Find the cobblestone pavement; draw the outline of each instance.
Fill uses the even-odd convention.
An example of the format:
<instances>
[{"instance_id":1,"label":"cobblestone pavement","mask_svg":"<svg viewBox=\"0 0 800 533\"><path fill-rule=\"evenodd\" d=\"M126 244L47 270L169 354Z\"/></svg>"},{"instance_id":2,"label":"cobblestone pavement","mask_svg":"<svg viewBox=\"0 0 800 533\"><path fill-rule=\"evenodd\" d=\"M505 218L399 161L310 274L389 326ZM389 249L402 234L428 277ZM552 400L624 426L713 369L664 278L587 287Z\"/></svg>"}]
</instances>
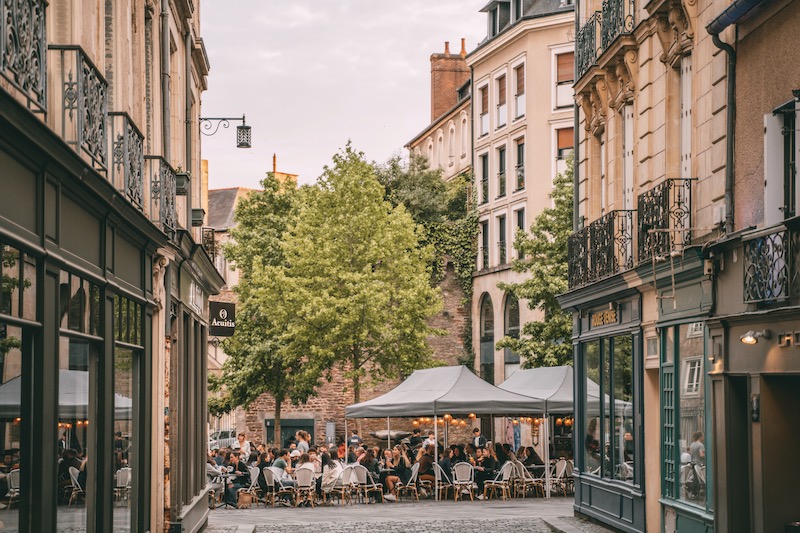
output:
<instances>
[{"instance_id":1,"label":"cobblestone pavement","mask_svg":"<svg viewBox=\"0 0 800 533\"><path fill-rule=\"evenodd\" d=\"M541 499L518 499L509 501L441 502L428 501L391 503L366 505L362 504L311 508L254 508L241 510L219 509L209 512L209 524L204 533L297 533L305 531L316 533L397 532L424 533L550 533L557 530L566 533L607 533L611 531L585 521L572 519L573 498L553 498L549 500Z\"/></svg>"}]
</instances>

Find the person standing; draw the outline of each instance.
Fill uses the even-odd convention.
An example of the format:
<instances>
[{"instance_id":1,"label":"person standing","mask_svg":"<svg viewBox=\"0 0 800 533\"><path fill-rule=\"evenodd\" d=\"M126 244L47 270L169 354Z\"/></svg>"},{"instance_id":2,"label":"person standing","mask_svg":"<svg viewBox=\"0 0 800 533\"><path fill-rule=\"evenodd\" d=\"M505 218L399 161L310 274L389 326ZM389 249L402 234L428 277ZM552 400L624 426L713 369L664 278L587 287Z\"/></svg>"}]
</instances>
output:
<instances>
[{"instance_id":1,"label":"person standing","mask_svg":"<svg viewBox=\"0 0 800 533\"><path fill-rule=\"evenodd\" d=\"M246 435L244 432L240 432L237 437L237 440L233 444L232 449L239 451L243 460L246 461L249 457L251 453L252 446L250 442L246 439Z\"/></svg>"},{"instance_id":2,"label":"person standing","mask_svg":"<svg viewBox=\"0 0 800 533\"><path fill-rule=\"evenodd\" d=\"M705 456L704 435L702 431L697 431L692 436L692 442L689 448L689 452L691 456L691 462L697 465L704 466L705 464Z\"/></svg>"},{"instance_id":3,"label":"person standing","mask_svg":"<svg viewBox=\"0 0 800 533\"><path fill-rule=\"evenodd\" d=\"M351 432L351 436L348 440L348 446L356 448L360 447L363 443L363 440L358 436L358 432L355 428Z\"/></svg>"},{"instance_id":4,"label":"person standing","mask_svg":"<svg viewBox=\"0 0 800 533\"><path fill-rule=\"evenodd\" d=\"M481 435L481 431L480 428L473 428L473 435L472 444L476 449L485 448L487 444L487 439Z\"/></svg>"}]
</instances>

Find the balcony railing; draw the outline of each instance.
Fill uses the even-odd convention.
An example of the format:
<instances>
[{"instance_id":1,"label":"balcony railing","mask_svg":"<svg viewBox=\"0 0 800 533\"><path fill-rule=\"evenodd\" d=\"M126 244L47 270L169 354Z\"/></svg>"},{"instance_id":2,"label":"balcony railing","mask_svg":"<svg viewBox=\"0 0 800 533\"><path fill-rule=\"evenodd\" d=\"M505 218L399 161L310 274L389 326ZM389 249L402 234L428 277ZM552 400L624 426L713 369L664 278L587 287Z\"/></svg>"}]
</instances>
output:
<instances>
[{"instance_id":1,"label":"balcony railing","mask_svg":"<svg viewBox=\"0 0 800 533\"><path fill-rule=\"evenodd\" d=\"M207 253L212 260L216 260L217 250L215 236L215 232L214 228L206 227L202 227L202 244Z\"/></svg>"},{"instance_id":2,"label":"balcony railing","mask_svg":"<svg viewBox=\"0 0 800 533\"><path fill-rule=\"evenodd\" d=\"M96 170L105 171L108 165L107 158L108 145L107 140L107 82L86 55L81 47L72 45L49 45L50 59L55 83L54 93L57 98L50 105L53 112L55 130L60 133L61 137L88 161Z\"/></svg>"},{"instance_id":3,"label":"balcony railing","mask_svg":"<svg viewBox=\"0 0 800 533\"><path fill-rule=\"evenodd\" d=\"M498 241L498 265L505 265L507 262L507 245L506 241Z\"/></svg>"},{"instance_id":4,"label":"balcony railing","mask_svg":"<svg viewBox=\"0 0 800 533\"><path fill-rule=\"evenodd\" d=\"M570 289L578 287L633 268L634 260L633 220L635 211L629 210L619 210L610 212L592 223L587 227L571 235L568 242L568 272Z\"/></svg>"},{"instance_id":5,"label":"balcony railing","mask_svg":"<svg viewBox=\"0 0 800 533\"><path fill-rule=\"evenodd\" d=\"M577 68L577 75L579 80L596 62L601 52L600 44L601 42L601 29L602 13L596 10L589 18L586 23L578 32L576 40L576 52L575 61Z\"/></svg>"},{"instance_id":6,"label":"balcony railing","mask_svg":"<svg viewBox=\"0 0 800 533\"><path fill-rule=\"evenodd\" d=\"M0 75L18 91L30 109L36 112L45 112L47 108L46 101L46 81L47 77L46 62L46 2L42 0L4 0L0 5Z\"/></svg>"},{"instance_id":7,"label":"balcony railing","mask_svg":"<svg viewBox=\"0 0 800 533\"><path fill-rule=\"evenodd\" d=\"M488 179L481 179L481 196L480 203L483 204L487 203L489 200L489 184Z\"/></svg>"},{"instance_id":8,"label":"balcony railing","mask_svg":"<svg viewBox=\"0 0 800 533\"><path fill-rule=\"evenodd\" d=\"M480 136L488 135L489 131L489 113L483 113L480 117Z\"/></svg>"},{"instance_id":9,"label":"balcony railing","mask_svg":"<svg viewBox=\"0 0 800 533\"><path fill-rule=\"evenodd\" d=\"M505 103L497 106L497 128L505 126L507 122L507 106Z\"/></svg>"},{"instance_id":10,"label":"balcony railing","mask_svg":"<svg viewBox=\"0 0 800 533\"><path fill-rule=\"evenodd\" d=\"M601 45L603 50L606 50L619 35L632 32L635 24L634 15L634 0L604 0L602 7L602 40Z\"/></svg>"},{"instance_id":11,"label":"balcony railing","mask_svg":"<svg viewBox=\"0 0 800 533\"><path fill-rule=\"evenodd\" d=\"M506 173L503 171L498 174L498 191L497 196L498 198L506 196Z\"/></svg>"},{"instance_id":12,"label":"balcony railing","mask_svg":"<svg viewBox=\"0 0 800 533\"><path fill-rule=\"evenodd\" d=\"M520 118L524 116L526 111L526 94L522 93L515 96L515 118Z\"/></svg>"},{"instance_id":13,"label":"balcony railing","mask_svg":"<svg viewBox=\"0 0 800 533\"><path fill-rule=\"evenodd\" d=\"M650 261L654 258L666 257L673 252L679 251L692 243L692 204L692 179L668 179L638 197L638 238L637 255L639 263Z\"/></svg>"},{"instance_id":14,"label":"balcony railing","mask_svg":"<svg viewBox=\"0 0 800 533\"><path fill-rule=\"evenodd\" d=\"M173 237L177 228L176 215L176 184L175 171L162 157L146 155L144 159L145 191L146 197L149 201L149 207L147 213L151 220L165 232L168 236Z\"/></svg>"},{"instance_id":15,"label":"balcony railing","mask_svg":"<svg viewBox=\"0 0 800 533\"><path fill-rule=\"evenodd\" d=\"M116 188L132 203L142 211L144 207L144 178L143 174L144 166L143 135L127 113L111 112L109 116L109 138L111 161L109 168L109 179Z\"/></svg>"},{"instance_id":16,"label":"balcony railing","mask_svg":"<svg viewBox=\"0 0 800 533\"><path fill-rule=\"evenodd\" d=\"M745 303L780 302L800 294L800 273L797 268L800 264L800 233L781 226L743 239L744 263L744 293L743 298Z\"/></svg>"},{"instance_id":17,"label":"balcony railing","mask_svg":"<svg viewBox=\"0 0 800 533\"><path fill-rule=\"evenodd\" d=\"M525 184L525 168L524 164L520 164L515 167L516 181L515 190L520 190L524 188Z\"/></svg>"}]
</instances>

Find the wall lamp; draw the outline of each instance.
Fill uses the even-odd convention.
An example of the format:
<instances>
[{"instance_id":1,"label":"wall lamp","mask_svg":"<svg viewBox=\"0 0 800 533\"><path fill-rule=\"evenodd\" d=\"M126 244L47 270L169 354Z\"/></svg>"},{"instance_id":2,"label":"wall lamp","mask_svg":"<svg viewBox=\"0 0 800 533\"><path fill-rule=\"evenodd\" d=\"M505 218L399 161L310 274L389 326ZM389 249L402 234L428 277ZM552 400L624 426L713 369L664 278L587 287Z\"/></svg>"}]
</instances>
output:
<instances>
[{"instance_id":1,"label":"wall lamp","mask_svg":"<svg viewBox=\"0 0 800 533\"><path fill-rule=\"evenodd\" d=\"M751 345L757 344L759 338L768 339L770 338L770 331L765 329L761 331L749 331L744 334L740 337L740 341L744 344Z\"/></svg>"},{"instance_id":2,"label":"wall lamp","mask_svg":"<svg viewBox=\"0 0 800 533\"><path fill-rule=\"evenodd\" d=\"M251 127L246 124L244 113L241 118L237 117L202 117L198 120L201 126L201 134L208 136L215 135L221 126L226 129L229 128L231 120L236 121L241 120L242 125L237 126L237 148L251 148Z\"/></svg>"}]
</instances>

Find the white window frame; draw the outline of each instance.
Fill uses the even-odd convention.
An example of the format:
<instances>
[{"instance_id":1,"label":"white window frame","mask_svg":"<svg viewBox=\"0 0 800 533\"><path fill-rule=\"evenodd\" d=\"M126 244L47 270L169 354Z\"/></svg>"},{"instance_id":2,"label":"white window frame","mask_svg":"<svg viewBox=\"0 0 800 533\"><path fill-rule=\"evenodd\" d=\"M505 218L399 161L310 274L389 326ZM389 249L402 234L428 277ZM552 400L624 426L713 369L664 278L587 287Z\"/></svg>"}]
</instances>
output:
<instances>
[{"instance_id":1,"label":"white window frame","mask_svg":"<svg viewBox=\"0 0 800 533\"><path fill-rule=\"evenodd\" d=\"M698 396L700 392L703 378L702 357L698 356L690 357L682 358L681 378L682 388L682 392L681 397L687 397Z\"/></svg>"},{"instance_id":2,"label":"white window frame","mask_svg":"<svg viewBox=\"0 0 800 533\"><path fill-rule=\"evenodd\" d=\"M497 255L495 259L498 266L509 263L509 246L508 233L509 227L507 213L506 211L502 211L495 214L494 218L495 220L496 231L494 232L496 236L495 246L497 250ZM506 249L505 254L506 263L500 263L500 254L499 247L501 242L505 242ZM505 235L501 235L500 224L500 218L504 219L505 231L504 230ZM504 236L504 240L500 238Z\"/></svg>"},{"instance_id":3,"label":"white window frame","mask_svg":"<svg viewBox=\"0 0 800 533\"><path fill-rule=\"evenodd\" d=\"M503 68L493 73L492 80L494 91L490 92L490 105L495 111L495 130L500 130L508 125L508 101L509 86L508 82L509 78L508 74L508 70L505 65ZM499 93L499 79L504 76L506 80L505 101L505 112L501 113ZM505 121L501 125L500 120L501 115ZM491 98L493 93L494 99Z\"/></svg>"},{"instance_id":4,"label":"white window frame","mask_svg":"<svg viewBox=\"0 0 800 533\"><path fill-rule=\"evenodd\" d=\"M483 80L480 85L478 85L475 97L477 98L477 103L476 107L478 111L476 118L475 116L476 124L475 130L476 132L476 139L488 136L491 131L492 119L491 121L492 97L492 92L490 89L490 80ZM487 105L488 109L485 110L481 109L482 101L482 96L481 94L484 89L487 91ZM486 125L485 132L482 126L484 114L486 117Z\"/></svg>"},{"instance_id":5,"label":"white window frame","mask_svg":"<svg viewBox=\"0 0 800 533\"><path fill-rule=\"evenodd\" d=\"M558 87L559 87L557 79L557 57L558 55L575 51L575 44L573 43L565 44L553 45L550 47L551 57L551 102L551 109L555 112L570 110L568 107L558 107Z\"/></svg>"},{"instance_id":6,"label":"white window frame","mask_svg":"<svg viewBox=\"0 0 800 533\"><path fill-rule=\"evenodd\" d=\"M526 116L527 112L528 77L529 73L527 69L526 59L526 55L524 54L511 61L510 66L510 70L512 74L514 91L514 107L512 111L512 122L522 119ZM519 66L523 67L525 78L525 92L523 93L522 106L523 110L522 114L517 114L517 107L518 107L516 89L517 84L516 75L516 70Z\"/></svg>"},{"instance_id":7,"label":"white window frame","mask_svg":"<svg viewBox=\"0 0 800 533\"><path fill-rule=\"evenodd\" d=\"M462 158L466 157L469 149L469 131L468 118L467 114L462 112L461 117L461 156Z\"/></svg>"},{"instance_id":8,"label":"white window frame","mask_svg":"<svg viewBox=\"0 0 800 533\"><path fill-rule=\"evenodd\" d=\"M491 176L492 176L491 167L492 163L489 149L485 149L478 154L477 153L477 158L480 174L478 175L479 205L485 205L491 202L491 197L492 189L491 185L492 181ZM487 194L485 199L482 195L482 184L484 167L487 169ZM486 155L486 161L484 165L483 158Z\"/></svg>"},{"instance_id":9,"label":"white window frame","mask_svg":"<svg viewBox=\"0 0 800 533\"><path fill-rule=\"evenodd\" d=\"M511 211L513 222L513 227L511 245L514 249L515 257L519 259L522 256L514 246L516 239L516 235L519 230L518 222L519 212L522 211L523 217L523 226L522 230L527 234L527 220L526 205L524 204L518 204L511 207Z\"/></svg>"},{"instance_id":10,"label":"white window frame","mask_svg":"<svg viewBox=\"0 0 800 533\"><path fill-rule=\"evenodd\" d=\"M480 248L483 248L484 241L485 243L486 241L488 250L485 264L482 260L483 254L479 252L479 259L481 259L480 271L489 268L492 263L493 256L491 242L492 244L492 225L490 216L486 215L479 219L480 237ZM487 238L484 240L483 226L486 222L486 228Z\"/></svg>"}]
</instances>

